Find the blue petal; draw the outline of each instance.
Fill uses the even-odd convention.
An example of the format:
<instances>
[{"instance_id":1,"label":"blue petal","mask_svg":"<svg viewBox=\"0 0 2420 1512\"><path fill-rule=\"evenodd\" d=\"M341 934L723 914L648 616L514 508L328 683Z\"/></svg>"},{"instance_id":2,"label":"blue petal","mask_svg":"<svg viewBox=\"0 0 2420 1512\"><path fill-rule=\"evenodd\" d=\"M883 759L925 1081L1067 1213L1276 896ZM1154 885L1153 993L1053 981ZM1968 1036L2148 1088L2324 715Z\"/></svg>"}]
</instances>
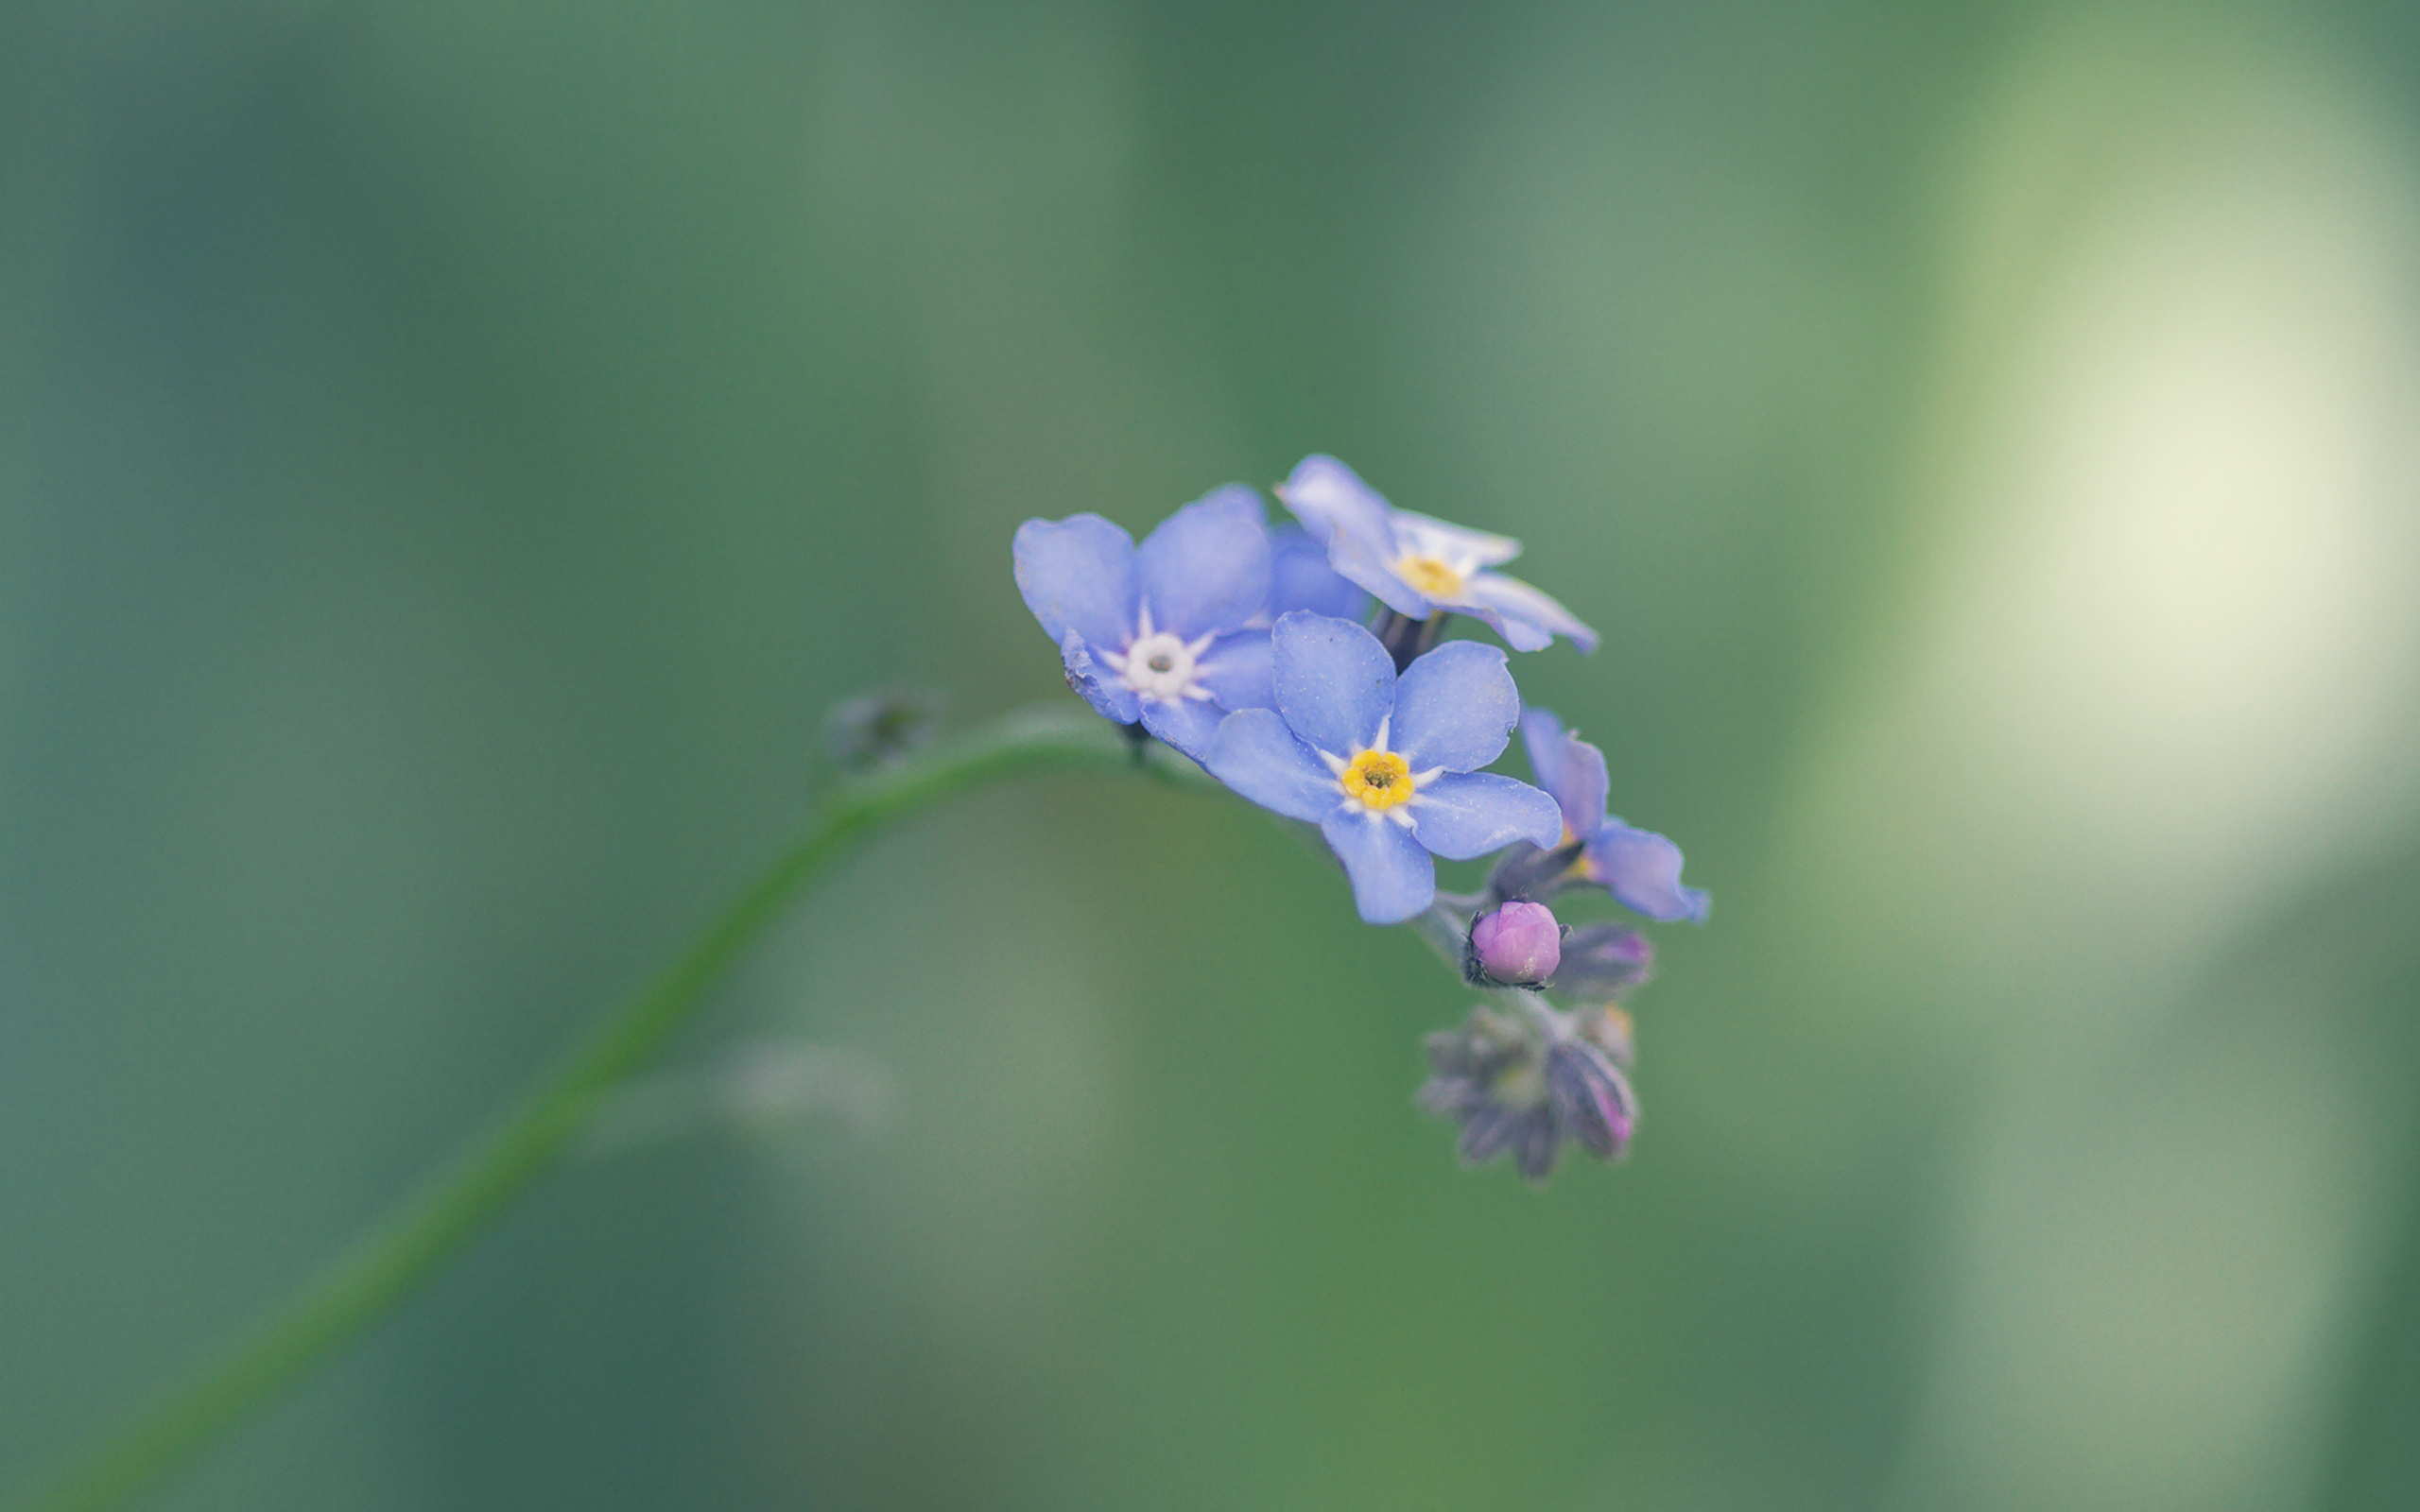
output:
<instances>
[{"instance_id":1,"label":"blue petal","mask_svg":"<svg viewBox=\"0 0 2420 1512\"><path fill-rule=\"evenodd\" d=\"M1322 455L1312 455L1298 464L1286 482L1275 487L1278 497L1322 544L1332 545L1340 533L1361 543L1365 550L1383 557L1392 551L1391 506L1340 460Z\"/></svg>"},{"instance_id":2,"label":"blue petal","mask_svg":"<svg viewBox=\"0 0 2420 1512\"><path fill-rule=\"evenodd\" d=\"M1320 750L1344 757L1374 745L1378 728L1393 711L1396 676L1392 658L1370 631L1351 622L1297 610L1279 619L1272 632L1274 695L1277 708L1295 733Z\"/></svg>"},{"instance_id":3,"label":"blue petal","mask_svg":"<svg viewBox=\"0 0 2420 1512\"><path fill-rule=\"evenodd\" d=\"M1634 828L1614 818L1590 837L1584 854L1592 877L1609 888L1617 902L1659 923L1685 919L1703 924L1711 905L1706 890L1684 886L1680 881L1684 856L1678 846L1661 834Z\"/></svg>"},{"instance_id":4,"label":"blue petal","mask_svg":"<svg viewBox=\"0 0 2420 1512\"><path fill-rule=\"evenodd\" d=\"M1369 592L1394 611L1413 619L1426 619L1436 612L1440 605L1398 576L1390 564L1392 558L1340 531L1329 542L1329 559L1336 573Z\"/></svg>"},{"instance_id":5,"label":"blue petal","mask_svg":"<svg viewBox=\"0 0 2420 1512\"><path fill-rule=\"evenodd\" d=\"M1390 747L1404 755L1415 772L1438 765L1456 772L1468 772L1492 763L1504 749L1520 714L1519 696L1501 650L1474 640L1443 644L1417 659L1403 674L1395 692Z\"/></svg>"},{"instance_id":6,"label":"blue petal","mask_svg":"<svg viewBox=\"0 0 2420 1512\"><path fill-rule=\"evenodd\" d=\"M1521 839L1547 847L1559 840L1564 821L1550 796L1514 779L1492 773L1448 774L1421 782L1409 807L1419 842L1428 850L1449 859L1465 860L1490 853Z\"/></svg>"},{"instance_id":7,"label":"blue petal","mask_svg":"<svg viewBox=\"0 0 2420 1512\"><path fill-rule=\"evenodd\" d=\"M1521 726L1527 755L1542 787L1554 797L1564 815L1566 833L1574 837L1591 834L1603 825L1609 783L1603 755L1598 747L1566 731L1553 713L1534 707L1523 712Z\"/></svg>"},{"instance_id":8,"label":"blue petal","mask_svg":"<svg viewBox=\"0 0 2420 1512\"><path fill-rule=\"evenodd\" d=\"M1342 804L1342 793L1323 763L1289 730L1275 711L1254 709L1230 713L1219 725L1202 764L1220 782L1249 800L1287 816L1305 820L1319 820Z\"/></svg>"},{"instance_id":9,"label":"blue petal","mask_svg":"<svg viewBox=\"0 0 2420 1512\"><path fill-rule=\"evenodd\" d=\"M1298 609L1359 622L1368 612L1369 593L1337 573L1330 564L1328 551L1301 525L1291 524L1270 532L1272 580L1267 613L1271 619Z\"/></svg>"},{"instance_id":10,"label":"blue petal","mask_svg":"<svg viewBox=\"0 0 2420 1512\"><path fill-rule=\"evenodd\" d=\"M1435 896L1434 864L1427 850L1405 828L1377 816L1338 808L1322 819L1321 829L1349 873L1359 915L1367 923L1389 924L1406 921L1426 910Z\"/></svg>"},{"instance_id":11,"label":"blue petal","mask_svg":"<svg viewBox=\"0 0 2420 1512\"><path fill-rule=\"evenodd\" d=\"M1139 718L1139 699L1135 692L1098 662L1080 635L1070 629L1062 644L1063 662L1067 684L1102 716L1119 724L1132 724Z\"/></svg>"},{"instance_id":12,"label":"blue petal","mask_svg":"<svg viewBox=\"0 0 2420 1512\"><path fill-rule=\"evenodd\" d=\"M1260 498L1250 487L1230 484L1178 510L1148 536L1137 552L1141 593L1158 629L1170 630L1186 640L1237 629L1261 612L1270 588L1270 555Z\"/></svg>"},{"instance_id":13,"label":"blue petal","mask_svg":"<svg viewBox=\"0 0 2420 1512\"><path fill-rule=\"evenodd\" d=\"M1424 556L1445 562L1460 571L1499 565L1520 555L1523 546L1517 540L1488 532L1477 531L1410 510L1395 509L1392 511L1392 543L1397 554Z\"/></svg>"},{"instance_id":14,"label":"blue petal","mask_svg":"<svg viewBox=\"0 0 2420 1512\"><path fill-rule=\"evenodd\" d=\"M1097 646L1122 647L1132 636L1138 593L1135 553L1132 539L1121 527L1089 512L1053 523L1036 519L1024 522L1013 540L1014 576L1027 604L1055 644L1063 644L1071 629Z\"/></svg>"},{"instance_id":15,"label":"blue petal","mask_svg":"<svg viewBox=\"0 0 2420 1512\"><path fill-rule=\"evenodd\" d=\"M1541 707L1531 706L1525 709L1519 721L1527 758L1539 785L1559 798L1565 781L1565 730L1558 715Z\"/></svg>"},{"instance_id":16,"label":"blue petal","mask_svg":"<svg viewBox=\"0 0 2420 1512\"><path fill-rule=\"evenodd\" d=\"M1140 722L1152 735L1199 763L1204 762L1225 713L1214 704L1202 700L1184 699L1172 702L1142 701L1140 709Z\"/></svg>"},{"instance_id":17,"label":"blue petal","mask_svg":"<svg viewBox=\"0 0 2420 1512\"><path fill-rule=\"evenodd\" d=\"M1484 572L1474 576L1464 587L1462 598L1454 607L1486 621L1516 649L1526 651L1540 650L1550 644L1555 634L1566 635L1582 652L1594 652L1599 641L1597 633L1550 596L1524 581L1499 573Z\"/></svg>"},{"instance_id":18,"label":"blue petal","mask_svg":"<svg viewBox=\"0 0 2420 1512\"><path fill-rule=\"evenodd\" d=\"M1271 634L1265 630L1244 630L1218 638L1196 663L1196 678L1226 711L1249 708L1274 708Z\"/></svg>"}]
</instances>

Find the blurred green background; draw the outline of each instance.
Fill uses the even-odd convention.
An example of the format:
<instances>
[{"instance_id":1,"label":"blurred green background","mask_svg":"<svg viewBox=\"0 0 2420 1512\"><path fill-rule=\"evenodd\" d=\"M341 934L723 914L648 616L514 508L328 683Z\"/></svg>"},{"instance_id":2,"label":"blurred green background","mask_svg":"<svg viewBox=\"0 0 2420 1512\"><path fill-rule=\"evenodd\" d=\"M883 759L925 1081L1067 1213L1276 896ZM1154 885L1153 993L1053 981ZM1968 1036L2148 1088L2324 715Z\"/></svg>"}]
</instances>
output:
<instances>
[{"instance_id":1,"label":"blurred green background","mask_svg":"<svg viewBox=\"0 0 2420 1512\"><path fill-rule=\"evenodd\" d=\"M751 1042L809 1043L889 1089L887 1118L710 1124L568 1168L385 1330L159 1499L166 1508L1783 1509L2412 1507L2420 1494L2420 13L2408 5L704 5L130 3L0 5L0 1491L22 1486L312 1273L688 933L804 814L822 709L869 686L941 685L963 718L1066 694L1007 572L1016 522L1094 508L1139 530L1208 488L1333 451L1402 505L1526 539L1524 570L1606 634L1518 662L1523 687L1608 748L1616 811L1681 840L1715 922L1662 932L1664 976L1638 999L1645 1126L1627 1166L1568 1168L1545 1194L1452 1162L1449 1131L1415 1114L1419 1037L1468 1005L1409 933L1363 929L1322 860L1231 804L1096 779L1002 787L887 837L800 911L669 1057L698 1075Z\"/></svg>"}]
</instances>

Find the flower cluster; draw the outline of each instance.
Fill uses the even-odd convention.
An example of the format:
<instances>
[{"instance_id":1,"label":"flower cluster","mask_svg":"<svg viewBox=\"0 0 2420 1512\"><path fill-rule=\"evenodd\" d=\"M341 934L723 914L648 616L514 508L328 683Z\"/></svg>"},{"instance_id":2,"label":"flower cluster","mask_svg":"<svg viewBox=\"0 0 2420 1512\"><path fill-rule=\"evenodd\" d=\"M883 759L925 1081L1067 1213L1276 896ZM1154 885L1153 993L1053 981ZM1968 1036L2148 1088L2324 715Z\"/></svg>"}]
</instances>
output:
<instances>
[{"instance_id":1,"label":"flower cluster","mask_svg":"<svg viewBox=\"0 0 2420 1512\"><path fill-rule=\"evenodd\" d=\"M1423 1107L1461 1124L1461 1155L1473 1164L1509 1154L1526 1177L1542 1181L1570 1143L1606 1160L1621 1156L1635 1125L1630 1021L1619 1004L1652 970L1648 940L1619 921L1564 926L1548 904L1564 893L1598 892L1651 921L1704 920L1707 894L1680 884L1681 850L1668 839L1608 816L1605 759L1544 709L1524 710L1503 649L1478 641L1438 639L1455 614L1481 621L1516 651L1543 650L1560 636L1591 652L1597 634L1544 592L1495 570L1520 553L1519 542L1393 507L1340 462L1315 455L1274 490L1300 524L1270 530L1253 490L1230 484L1180 509L1141 541L1096 514L1026 522L1014 538L1015 578L1028 605L1060 651L1067 683L1105 718L1176 748L1251 802L1317 828L1346 871L1360 918L1376 925L1413 922L1489 997L1460 1029L1431 1036ZM1440 894L1434 858L1461 861L1497 856L1481 894ZM1489 771L1519 730L1536 785Z\"/></svg>"}]
</instances>

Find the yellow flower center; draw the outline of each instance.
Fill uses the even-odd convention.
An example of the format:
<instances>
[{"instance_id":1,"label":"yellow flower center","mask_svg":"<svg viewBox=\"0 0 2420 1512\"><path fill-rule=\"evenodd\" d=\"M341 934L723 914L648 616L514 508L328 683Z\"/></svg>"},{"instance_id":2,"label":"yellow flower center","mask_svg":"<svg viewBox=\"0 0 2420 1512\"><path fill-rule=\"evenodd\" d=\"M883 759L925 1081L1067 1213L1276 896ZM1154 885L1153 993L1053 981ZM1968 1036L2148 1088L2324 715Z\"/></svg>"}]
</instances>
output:
<instances>
[{"instance_id":1,"label":"yellow flower center","mask_svg":"<svg viewBox=\"0 0 2420 1512\"><path fill-rule=\"evenodd\" d=\"M1451 600L1461 593L1465 576L1436 557L1415 556L1401 558L1395 565L1396 575L1427 597Z\"/></svg>"},{"instance_id":2,"label":"yellow flower center","mask_svg":"<svg viewBox=\"0 0 2420 1512\"><path fill-rule=\"evenodd\" d=\"M1373 749L1360 752L1344 768L1338 779L1344 793L1369 810L1385 811L1409 800L1414 795L1416 786L1405 757L1391 751Z\"/></svg>"}]
</instances>

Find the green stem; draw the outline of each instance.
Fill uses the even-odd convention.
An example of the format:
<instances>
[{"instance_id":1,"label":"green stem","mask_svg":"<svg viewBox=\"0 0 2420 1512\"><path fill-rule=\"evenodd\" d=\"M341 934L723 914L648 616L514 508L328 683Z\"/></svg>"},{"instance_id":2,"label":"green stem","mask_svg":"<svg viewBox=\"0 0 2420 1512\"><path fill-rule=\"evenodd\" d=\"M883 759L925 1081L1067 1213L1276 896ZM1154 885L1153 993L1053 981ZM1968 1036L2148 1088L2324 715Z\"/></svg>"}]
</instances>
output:
<instances>
[{"instance_id":1,"label":"green stem","mask_svg":"<svg viewBox=\"0 0 2420 1512\"><path fill-rule=\"evenodd\" d=\"M609 1091L644 1063L692 1016L712 986L803 888L861 839L890 821L995 779L1044 770L1132 769L1184 786L1208 782L1197 769L1157 747L1145 754L1097 717L1054 709L1015 712L900 765L841 787L793 842L664 970L604 1021L493 1126L382 1224L222 1355L17 1507L17 1512L96 1512L123 1504L163 1480L403 1303L555 1163L594 1121Z\"/></svg>"}]
</instances>

